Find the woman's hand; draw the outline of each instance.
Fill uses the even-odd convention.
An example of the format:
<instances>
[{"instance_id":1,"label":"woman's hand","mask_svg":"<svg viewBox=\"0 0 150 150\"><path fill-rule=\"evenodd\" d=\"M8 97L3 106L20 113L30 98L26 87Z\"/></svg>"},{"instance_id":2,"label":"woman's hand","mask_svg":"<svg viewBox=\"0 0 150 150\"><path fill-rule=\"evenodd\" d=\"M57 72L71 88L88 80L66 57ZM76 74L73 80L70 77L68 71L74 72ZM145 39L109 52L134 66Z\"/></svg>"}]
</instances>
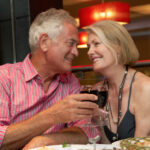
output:
<instances>
[{"instance_id":1,"label":"woman's hand","mask_svg":"<svg viewBox=\"0 0 150 150\"><path fill-rule=\"evenodd\" d=\"M108 112L103 109L99 108L98 107L95 111L93 116L91 120L93 124L94 124L98 126L102 126L107 125L108 121Z\"/></svg>"}]
</instances>

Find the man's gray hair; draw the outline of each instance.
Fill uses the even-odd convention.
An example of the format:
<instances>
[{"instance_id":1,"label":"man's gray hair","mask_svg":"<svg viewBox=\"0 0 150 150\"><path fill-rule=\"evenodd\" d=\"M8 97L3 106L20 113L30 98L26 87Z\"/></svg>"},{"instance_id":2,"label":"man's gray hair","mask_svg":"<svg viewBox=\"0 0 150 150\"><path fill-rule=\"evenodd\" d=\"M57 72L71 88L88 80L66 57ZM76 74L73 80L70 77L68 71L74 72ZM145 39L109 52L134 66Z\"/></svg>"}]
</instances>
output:
<instances>
[{"instance_id":1,"label":"man's gray hair","mask_svg":"<svg viewBox=\"0 0 150 150\"><path fill-rule=\"evenodd\" d=\"M49 37L53 40L59 35L62 29L63 24L64 22L68 22L76 26L76 23L74 18L66 11L62 9L58 9L52 8L48 10L39 14L35 19L31 25L30 27L29 34L29 42L32 53L35 50L38 45L39 39L41 34L43 33L47 33Z\"/></svg>"}]
</instances>

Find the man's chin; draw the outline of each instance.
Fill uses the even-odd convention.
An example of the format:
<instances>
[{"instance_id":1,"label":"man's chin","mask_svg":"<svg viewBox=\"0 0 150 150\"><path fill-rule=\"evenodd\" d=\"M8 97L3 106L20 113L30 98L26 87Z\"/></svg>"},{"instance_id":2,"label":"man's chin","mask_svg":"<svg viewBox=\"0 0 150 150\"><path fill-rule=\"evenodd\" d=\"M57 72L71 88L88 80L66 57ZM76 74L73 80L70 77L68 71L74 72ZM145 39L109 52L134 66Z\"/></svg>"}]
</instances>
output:
<instances>
[{"instance_id":1,"label":"man's chin","mask_svg":"<svg viewBox=\"0 0 150 150\"><path fill-rule=\"evenodd\" d=\"M65 71L67 72L71 72L72 71L72 67L70 67L70 68Z\"/></svg>"},{"instance_id":2,"label":"man's chin","mask_svg":"<svg viewBox=\"0 0 150 150\"><path fill-rule=\"evenodd\" d=\"M73 71L72 70L72 63L71 63L67 66L66 67L67 72Z\"/></svg>"},{"instance_id":3,"label":"man's chin","mask_svg":"<svg viewBox=\"0 0 150 150\"><path fill-rule=\"evenodd\" d=\"M71 72L72 70L72 65L71 67L67 67L62 70L62 73Z\"/></svg>"}]
</instances>

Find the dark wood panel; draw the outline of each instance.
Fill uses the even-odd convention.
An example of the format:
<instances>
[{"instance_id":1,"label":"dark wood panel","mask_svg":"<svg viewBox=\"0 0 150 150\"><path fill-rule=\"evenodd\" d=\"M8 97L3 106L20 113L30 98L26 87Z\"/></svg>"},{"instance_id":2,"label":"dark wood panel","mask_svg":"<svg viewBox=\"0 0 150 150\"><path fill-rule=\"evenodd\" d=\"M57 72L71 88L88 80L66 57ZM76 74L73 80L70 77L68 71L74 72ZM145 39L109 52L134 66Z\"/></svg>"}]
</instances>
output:
<instances>
[{"instance_id":1,"label":"dark wood panel","mask_svg":"<svg viewBox=\"0 0 150 150\"><path fill-rule=\"evenodd\" d=\"M30 11L31 23L36 16L38 14L41 12L46 10L50 8L56 8L58 9L63 8L63 4L62 0L30 0Z\"/></svg>"}]
</instances>

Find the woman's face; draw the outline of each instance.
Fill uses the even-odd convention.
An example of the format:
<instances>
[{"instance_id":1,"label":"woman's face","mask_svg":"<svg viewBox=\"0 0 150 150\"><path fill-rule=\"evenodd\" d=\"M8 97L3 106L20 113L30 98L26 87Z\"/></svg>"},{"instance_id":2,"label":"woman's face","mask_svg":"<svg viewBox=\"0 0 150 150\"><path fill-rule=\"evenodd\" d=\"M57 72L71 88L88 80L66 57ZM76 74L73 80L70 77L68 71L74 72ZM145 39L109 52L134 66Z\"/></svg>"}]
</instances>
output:
<instances>
[{"instance_id":1,"label":"woman's face","mask_svg":"<svg viewBox=\"0 0 150 150\"><path fill-rule=\"evenodd\" d=\"M93 33L89 33L88 42L89 49L88 51L88 55L90 59L93 63L93 70L97 72L98 72L104 69L108 68L113 65L115 64L115 59L111 52L103 43L97 35Z\"/></svg>"}]
</instances>

